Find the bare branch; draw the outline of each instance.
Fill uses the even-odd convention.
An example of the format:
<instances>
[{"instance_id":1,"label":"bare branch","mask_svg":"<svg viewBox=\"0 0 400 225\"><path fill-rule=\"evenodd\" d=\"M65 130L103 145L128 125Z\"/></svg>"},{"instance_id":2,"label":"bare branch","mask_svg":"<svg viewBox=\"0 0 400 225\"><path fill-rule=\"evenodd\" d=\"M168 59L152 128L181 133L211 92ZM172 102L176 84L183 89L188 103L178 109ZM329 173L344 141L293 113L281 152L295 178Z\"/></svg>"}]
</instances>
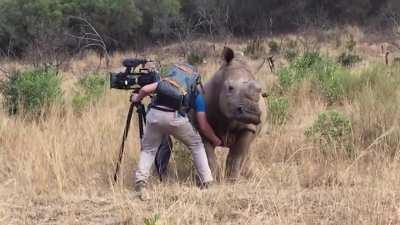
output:
<instances>
[{"instance_id":1,"label":"bare branch","mask_svg":"<svg viewBox=\"0 0 400 225\"><path fill-rule=\"evenodd\" d=\"M103 55L105 56L106 60L106 64L108 68L110 60L110 56L107 49L106 43L102 36L99 33L89 21L81 17L74 16L70 16L69 19L75 19L83 23L82 26L90 30L85 32L82 35L78 36L79 35L67 34L70 36L74 38L78 39L79 50L80 52L85 49L87 49L91 47L96 47L102 50L103 54L100 57L100 62L101 64L101 59ZM84 41L88 43L86 44L81 47L81 42Z\"/></svg>"}]
</instances>

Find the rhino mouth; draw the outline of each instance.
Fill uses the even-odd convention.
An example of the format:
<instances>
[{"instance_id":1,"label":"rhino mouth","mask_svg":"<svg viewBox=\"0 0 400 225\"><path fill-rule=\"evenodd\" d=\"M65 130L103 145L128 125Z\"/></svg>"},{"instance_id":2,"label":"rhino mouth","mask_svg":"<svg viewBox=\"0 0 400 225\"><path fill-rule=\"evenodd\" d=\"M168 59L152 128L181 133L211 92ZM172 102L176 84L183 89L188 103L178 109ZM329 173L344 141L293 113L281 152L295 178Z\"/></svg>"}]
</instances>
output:
<instances>
[{"instance_id":1,"label":"rhino mouth","mask_svg":"<svg viewBox=\"0 0 400 225\"><path fill-rule=\"evenodd\" d=\"M261 118L260 120L261 113L258 107L253 104L248 104L244 105L241 105L237 107L232 118L240 122L249 124L253 124L257 125L261 123Z\"/></svg>"}]
</instances>

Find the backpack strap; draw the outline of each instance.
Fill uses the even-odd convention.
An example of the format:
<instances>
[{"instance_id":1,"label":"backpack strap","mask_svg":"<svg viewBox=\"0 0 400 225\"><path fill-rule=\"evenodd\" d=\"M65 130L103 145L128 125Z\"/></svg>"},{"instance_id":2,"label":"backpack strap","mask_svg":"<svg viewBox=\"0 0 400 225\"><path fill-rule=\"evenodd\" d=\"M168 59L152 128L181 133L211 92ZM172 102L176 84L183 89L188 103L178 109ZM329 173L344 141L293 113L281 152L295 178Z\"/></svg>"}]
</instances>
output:
<instances>
[{"instance_id":1,"label":"backpack strap","mask_svg":"<svg viewBox=\"0 0 400 225\"><path fill-rule=\"evenodd\" d=\"M189 66L184 64L174 64L174 66L186 73L192 75L196 72Z\"/></svg>"},{"instance_id":2,"label":"backpack strap","mask_svg":"<svg viewBox=\"0 0 400 225\"><path fill-rule=\"evenodd\" d=\"M166 81L172 85L177 88L182 95L186 95L187 93L187 91L177 82L171 79L167 78L164 78L161 80Z\"/></svg>"}]
</instances>

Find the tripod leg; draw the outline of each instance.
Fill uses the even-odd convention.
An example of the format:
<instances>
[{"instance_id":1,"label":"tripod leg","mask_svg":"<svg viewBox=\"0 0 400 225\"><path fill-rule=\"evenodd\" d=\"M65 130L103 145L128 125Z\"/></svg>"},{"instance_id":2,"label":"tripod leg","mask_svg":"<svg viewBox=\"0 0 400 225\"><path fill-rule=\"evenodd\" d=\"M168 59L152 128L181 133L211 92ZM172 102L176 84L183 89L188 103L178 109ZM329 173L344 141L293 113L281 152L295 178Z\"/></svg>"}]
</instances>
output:
<instances>
[{"instance_id":1,"label":"tripod leg","mask_svg":"<svg viewBox=\"0 0 400 225\"><path fill-rule=\"evenodd\" d=\"M129 131L129 129L133 112L133 109L135 105L132 103L131 103L127 117L126 123L124 131L123 138L120 148L118 161L117 162L116 169L114 175L114 182L117 182L119 172L122 161L124 150L125 141L126 141Z\"/></svg>"},{"instance_id":2,"label":"tripod leg","mask_svg":"<svg viewBox=\"0 0 400 225\"><path fill-rule=\"evenodd\" d=\"M143 137L144 131L144 125L146 121L146 114L144 105L141 103L138 105L137 106L138 119L139 125L139 129L140 139L144 138Z\"/></svg>"}]
</instances>

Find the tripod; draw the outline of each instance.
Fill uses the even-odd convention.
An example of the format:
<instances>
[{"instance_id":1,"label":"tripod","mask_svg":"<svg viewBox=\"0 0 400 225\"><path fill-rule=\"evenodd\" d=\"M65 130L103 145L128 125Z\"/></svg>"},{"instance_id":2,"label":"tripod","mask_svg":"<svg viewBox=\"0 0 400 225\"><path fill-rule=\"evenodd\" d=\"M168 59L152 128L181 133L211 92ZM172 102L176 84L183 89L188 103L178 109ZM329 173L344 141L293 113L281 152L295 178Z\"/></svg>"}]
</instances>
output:
<instances>
[{"instance_id":1,"label":"tripod","mask_svg":"<svg viewBox=\"0 0 400 225\"><path fill-rule=\"evenodd\" d=\"M117 182L120 168L121 165L124 152L125 141L126 141L129 131L131 121L134 107L136 107L136 111L138 115L138 119L139 129L140 140L142 140L144 131L144 126L146 122L146 114L145 107L141 102L139 103L134 103L132 102L130 106L126 121L122 142L120 147L119 156L117 163L116 168L114 175L114 182Z\"/></svg>"}]
</instances>

